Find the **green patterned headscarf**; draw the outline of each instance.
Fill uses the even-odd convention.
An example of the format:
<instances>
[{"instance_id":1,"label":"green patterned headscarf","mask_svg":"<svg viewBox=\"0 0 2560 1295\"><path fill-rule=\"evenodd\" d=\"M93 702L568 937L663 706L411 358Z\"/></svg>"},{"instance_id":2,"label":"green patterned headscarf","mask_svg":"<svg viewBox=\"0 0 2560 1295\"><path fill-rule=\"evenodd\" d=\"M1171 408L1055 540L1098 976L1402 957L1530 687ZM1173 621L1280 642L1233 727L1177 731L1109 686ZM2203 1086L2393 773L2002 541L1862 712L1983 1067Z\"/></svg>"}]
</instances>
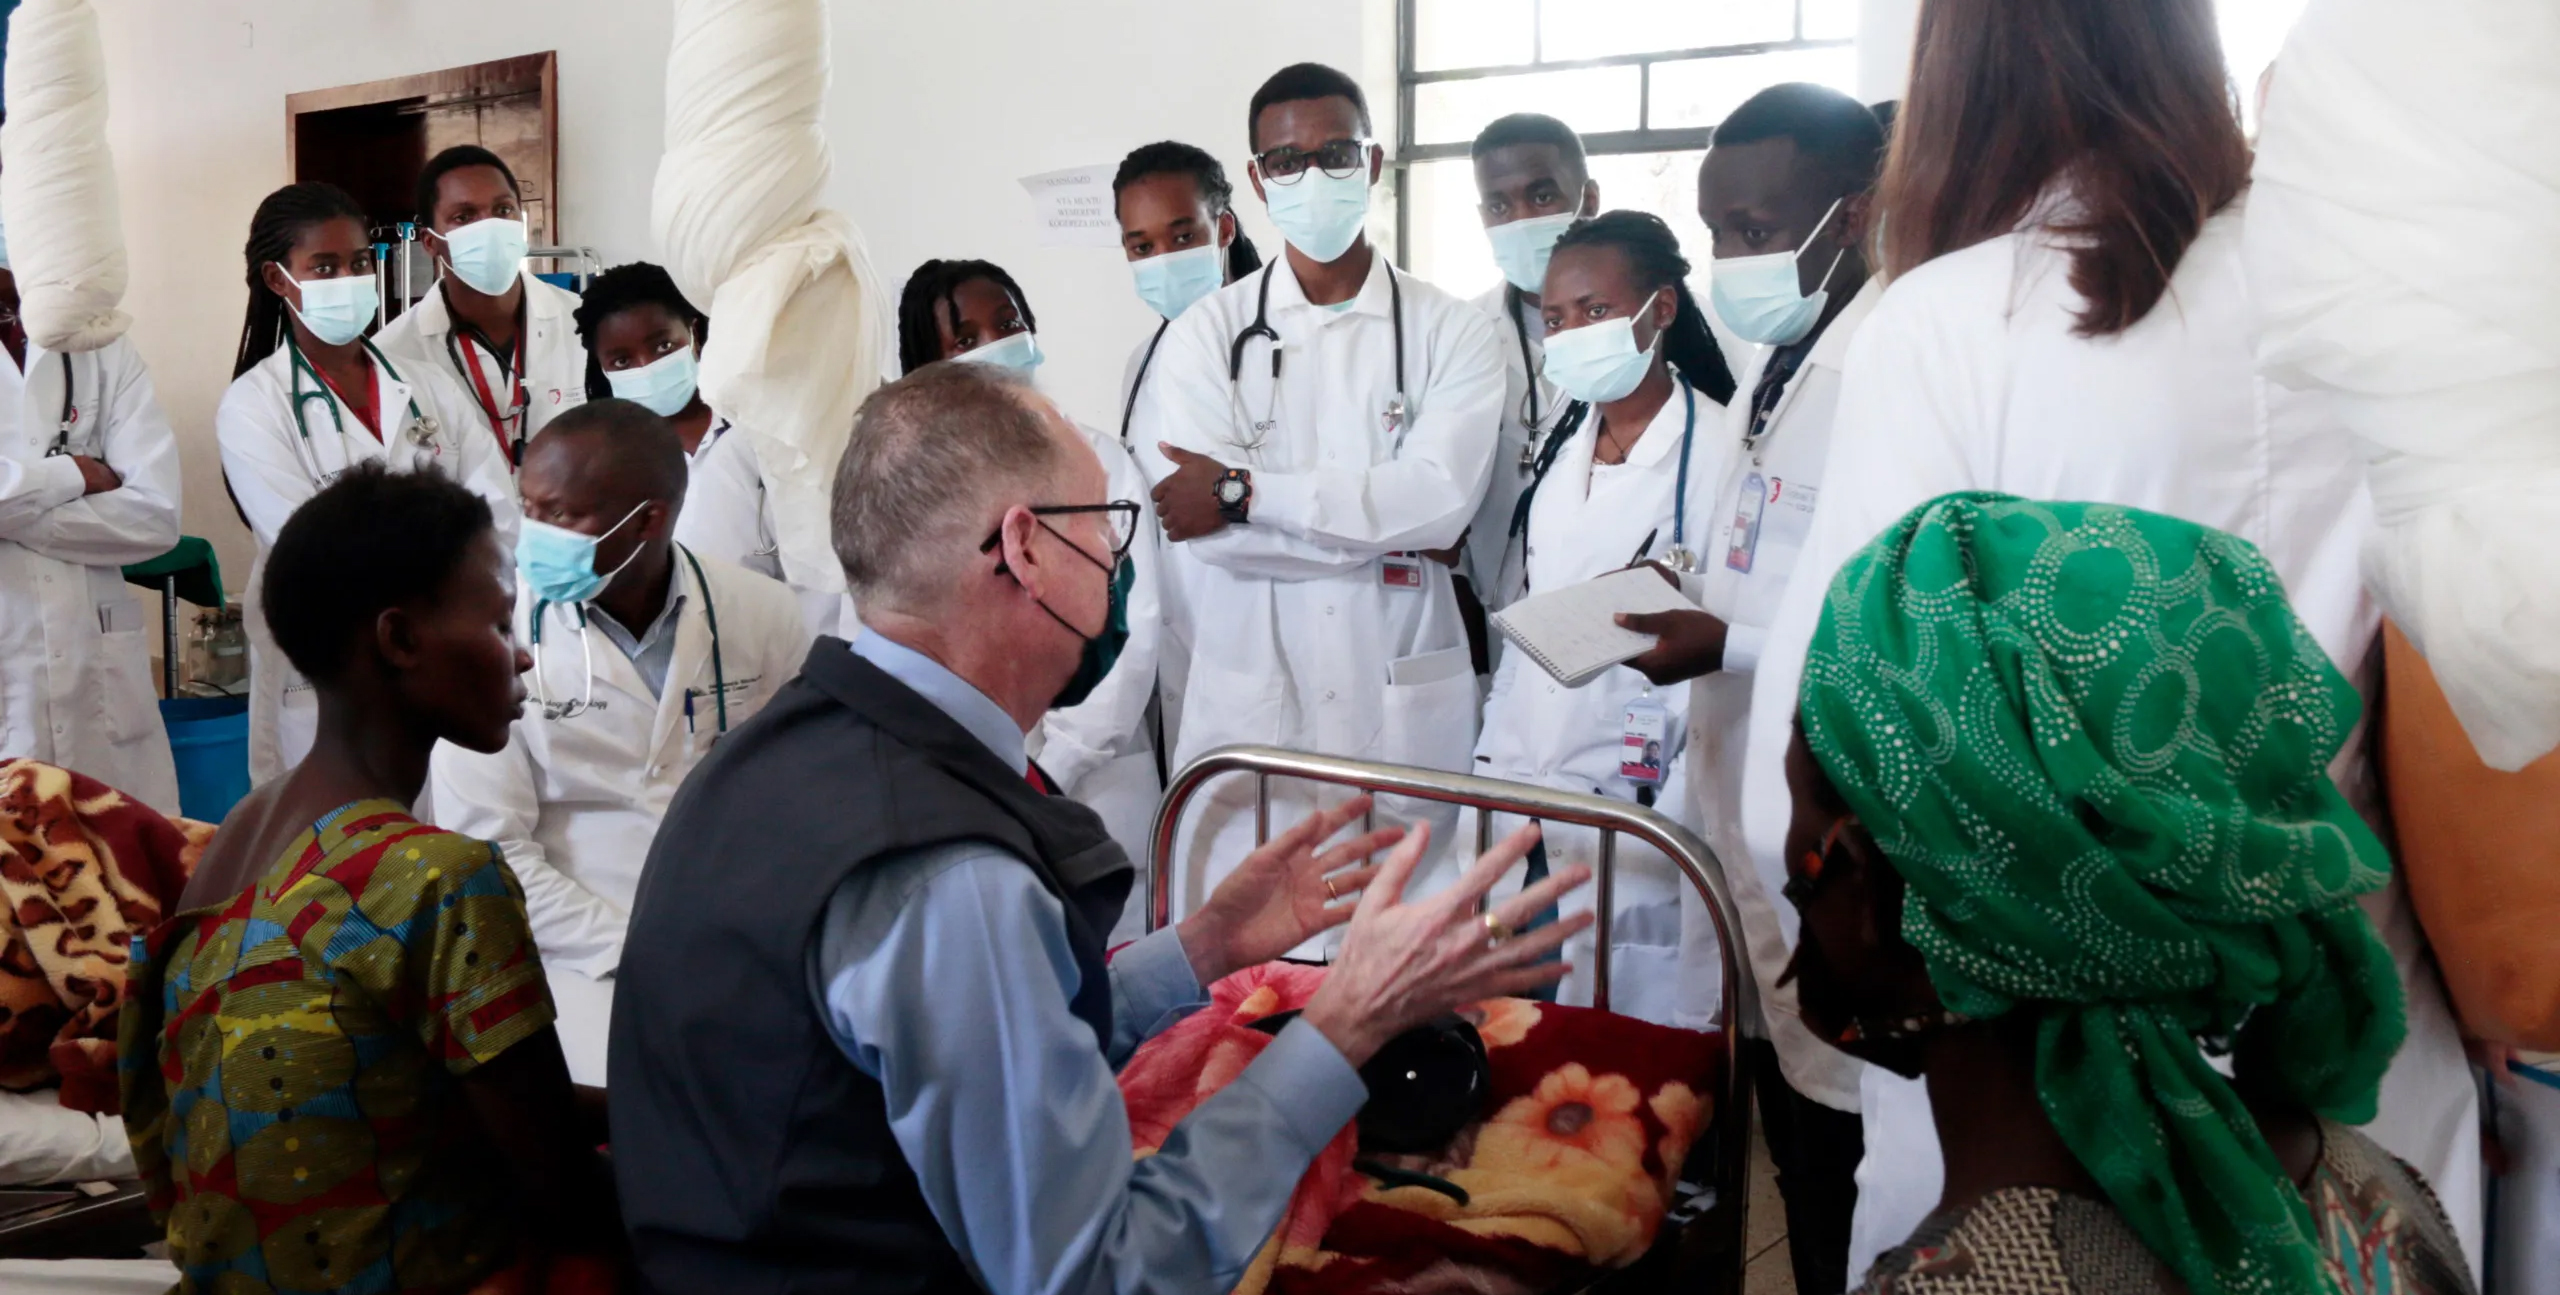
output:
<instances>
[{"instance_id":1,"label":"green patterned headscarf","mask_svg":"<svg viewBox=\"0 0 2560 1295\"><path fill-rule=\"evenodd\" d=\"M2231 1086L2208 1065L2197 1040L2232 1043L2241 1077L2345 1123L2371 1119L2379 1081L2405 1030L2403 997L2391 960L2353 897L2385 884L2388 856L2324 772L2359 716L2360 701L2289 607L2278 578L2252 545L2221 532L2135 509L1953 493L1914 510L1850 560L1831 586L1803 678L1800 714L1812 752L1908 884L1903 925L1947 1007L1979 1020L2022 1009L2038 1013L2036 1079L2049 1118L2135 1231L2199 1293L2323 1291L2312 1218Z\"/></svg>"}]
</instances>

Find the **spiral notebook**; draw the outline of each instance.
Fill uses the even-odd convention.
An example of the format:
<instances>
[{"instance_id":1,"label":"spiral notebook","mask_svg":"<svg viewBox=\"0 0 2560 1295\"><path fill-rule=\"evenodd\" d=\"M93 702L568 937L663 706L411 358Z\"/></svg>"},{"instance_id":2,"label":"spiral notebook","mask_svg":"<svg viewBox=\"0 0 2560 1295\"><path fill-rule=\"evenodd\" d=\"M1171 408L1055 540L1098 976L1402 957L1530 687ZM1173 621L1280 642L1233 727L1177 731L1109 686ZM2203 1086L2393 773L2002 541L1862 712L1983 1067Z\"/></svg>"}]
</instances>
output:
<instances>
[{"instance_id":1,"label":"spiral notebook","mask_svg":"<svg viewBox=\"0 0 2560 1295\"><path fill-rule=\"evenodd\" d=\"M1493 625L1515 646L1567 687L1578 687L1600 673L1653 648L1656 638L1617 627L1613 616L1698 609L1650 567L1637 567L1608 573L1593 580L1525 598L1491 617Z\"/></svg>"}]
</instances>

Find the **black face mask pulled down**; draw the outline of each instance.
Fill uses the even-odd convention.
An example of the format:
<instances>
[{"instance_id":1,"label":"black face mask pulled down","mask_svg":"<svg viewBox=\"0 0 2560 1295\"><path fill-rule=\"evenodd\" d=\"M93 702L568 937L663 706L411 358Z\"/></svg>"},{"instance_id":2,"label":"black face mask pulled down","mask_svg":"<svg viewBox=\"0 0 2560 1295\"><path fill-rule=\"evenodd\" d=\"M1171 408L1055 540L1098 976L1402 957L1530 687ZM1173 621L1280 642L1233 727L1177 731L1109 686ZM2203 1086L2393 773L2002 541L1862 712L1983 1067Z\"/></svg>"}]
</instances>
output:
<instances>
[{"instance_id":1,"label":"black face mask pulled down","mask_svg":"<svg viewBox=\"0 0 2560 1295\"><path fill-rule=\"evenodd\" d=\"M1108 675L1128 640L1127 599L1134 582L1134 565L1124 552L1115 562L1104 562L1042 520L1039 524L1082 557L1111 574L1105 624L1097 634L1087 635L1041 600L1034 599L1043 611L1083 642L1077 669L1052 700L1051 709L1069 709L1084 702ZM998 574L1011 574L1009 569L999 564Z\"/></svg>"}]
</instances>

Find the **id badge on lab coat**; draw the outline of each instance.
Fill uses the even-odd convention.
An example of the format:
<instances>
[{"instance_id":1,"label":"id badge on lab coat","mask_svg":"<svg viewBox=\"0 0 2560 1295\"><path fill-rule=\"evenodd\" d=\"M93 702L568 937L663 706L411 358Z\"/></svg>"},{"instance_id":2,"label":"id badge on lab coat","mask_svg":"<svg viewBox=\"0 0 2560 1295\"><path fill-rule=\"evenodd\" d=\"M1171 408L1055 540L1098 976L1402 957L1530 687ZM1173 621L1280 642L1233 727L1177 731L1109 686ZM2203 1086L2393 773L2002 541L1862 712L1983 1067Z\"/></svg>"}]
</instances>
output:
<instances>
[{"instance_id":1,"label":"id badge on lab coat","mask_svg":"<svg viewBox=\"0 0 2560 1295\"><path fill-rule=\"evenodd\" d=\"M1765 504L1767 485L1761 473L1753 472L1745 475L1738 493L1726 561L1729 570L1748 574L1752 569L1758 543L1761 518Z\"/></svg>"},{"instance_id":2,"label":"id badge on lab coat","mask_svg":"<svg viewBox=\"0 0 2560 1295\"><path fill-rule=\"evenodd\" d=\"M1657 788L1662 784L1668 757L1666 750L1670 726L1668 709L1661 701L1647 693L1630 700L1624 714L1619 776L1637 788Z\"/></svg>"},{"instance_id":3,"label":"id badge on lab coat","mask_svg":"<svg viewBox=\"0 0 2560 1295\"><path fill-rule=\"evenodd\" d=\"M1424 587L1423 559L1418 555L1410 553L1391 553L1382 558L1381 583L1390 588L1419 590Z\"/></svg>"}]
</instances>

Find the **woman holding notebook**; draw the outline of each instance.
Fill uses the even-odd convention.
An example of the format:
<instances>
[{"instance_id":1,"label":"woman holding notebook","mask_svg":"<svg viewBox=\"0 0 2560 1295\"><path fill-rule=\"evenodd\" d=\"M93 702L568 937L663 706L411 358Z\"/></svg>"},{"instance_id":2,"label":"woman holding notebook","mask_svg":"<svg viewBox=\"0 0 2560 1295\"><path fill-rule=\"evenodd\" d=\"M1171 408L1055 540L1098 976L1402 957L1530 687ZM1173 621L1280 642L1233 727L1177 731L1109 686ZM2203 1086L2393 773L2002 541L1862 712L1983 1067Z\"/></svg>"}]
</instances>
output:
<instances>
[{"instance_id":1,"label":"woman holding notebook","mask_svg":"<svg viewBox=\"0 0 2560 1295\"><path fill-rule=\"evenodd\" d=\"M1710 494L1721 477L1727 438L1716 434L1734 382L1685 282L1690 270L1668 225L1648 214L1618 210L1576 224L1556 241L1540 298L1546 333L1545 376L1574 400L1536 449L1532 477L1510 519L1518 539L1503 588L1512 598L1563 589L1645 561L1690 568L1712 527ZM1570 687L1543 669L1528 651L1505 650L1495 674L1476 754L1476 772L1486 776L1643 803L1698 829L1682 802L1686 689L1655 690L1638 672L1619 664ZM1623 839L1616 854L1612 1010L1668 1023L1675 1001L1682 880L1667 858ZM1522 885L1570 863L1598 866L1596 831L1552 823ZM1576 969L1557 989L1562 1002L1590 1000L1594 948L1584 935L1563 952ZM1497 814L1497 833L1519 824ZM1566 902L1594 902L1589 888Z\"/></svg>"}]
</instances>

